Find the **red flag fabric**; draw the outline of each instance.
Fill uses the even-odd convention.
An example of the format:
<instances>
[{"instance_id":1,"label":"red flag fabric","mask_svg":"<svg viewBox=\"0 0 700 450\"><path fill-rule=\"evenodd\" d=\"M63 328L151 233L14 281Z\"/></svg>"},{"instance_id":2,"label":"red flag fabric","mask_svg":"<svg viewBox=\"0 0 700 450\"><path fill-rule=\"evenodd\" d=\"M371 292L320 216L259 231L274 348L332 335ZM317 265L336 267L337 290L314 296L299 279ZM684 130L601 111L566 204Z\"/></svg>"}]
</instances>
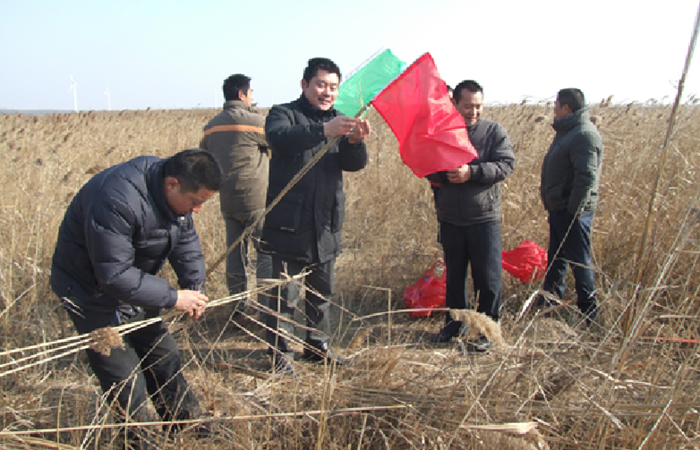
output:
<instances>
[{"instance_id":1,"label":"red flag fabric","mask_svg":"<svg viewBox=\"0 0 700 450\"><path fill-rule=\"evenodd\" d=\"M390 127L399 142L400 152L403 162L420 178L435 172L457 168L469 162L478 156L469 140L464 120L451 102L446 84L441 78L430 54L425 53L376 96L371 102Z\"/></svg>"}]
</instances>

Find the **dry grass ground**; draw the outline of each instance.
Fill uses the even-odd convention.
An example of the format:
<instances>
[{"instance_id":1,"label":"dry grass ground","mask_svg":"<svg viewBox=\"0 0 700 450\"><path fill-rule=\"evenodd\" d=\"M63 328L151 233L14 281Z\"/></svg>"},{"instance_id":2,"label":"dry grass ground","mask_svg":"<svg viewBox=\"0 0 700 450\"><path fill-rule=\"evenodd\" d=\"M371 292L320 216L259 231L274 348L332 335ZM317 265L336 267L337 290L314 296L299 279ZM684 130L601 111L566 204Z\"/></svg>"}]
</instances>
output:
<instances>
[{"instance_id":1,"label":"dry grass ground","mask_svg":"<svg viewBox=\"0 0 700 450\"><path fill-rule=\"evenodd\" d=\"M400 162L396 141L377 114L368 115L374 131L368 142L371 160L366 170L346 176L347 208L343 253L337 264L336 346L343 355L352 356L355 364L335 370L299 362L299 378L270 377L253 302L247 309L250 317L229 322L226 306L210 309L202 321L173 320L172 328L187 361L186 374L220 437L197 441L187 436L160 444L162 448L234 449L439 449L696 448L700 446L699 356L697 342L657 341L656 337L699 339L699 269L700 109L688 105L681 109L658 192L649 244L640 260L637 254L671 108L635 105L593 107L605 145L600 207L594 221L594 259L602 308L598 324L586 329L573 307L563 306L553 319L518 313L539 285L524 285L504 273L503 345L487 354L467 354L460 342L439 346L429 342L443 319L410 320L402 310L402 291L440 256L432 195L426 181L417 179ZM202 128L216 110L65 114L41 116L0 116L0 152L6 164L0 169L0 340L5 351L73 336L74 330L47 284L57 227L73 194L98 170L142 154L165 156L198 145ZM29 436L22 431L110 424L113 420L101 402L97 382L81 356L70 355L0 378L0 446L7 448L108 448L115 434L108 428L66 430ZM553 136L550 109L545 105L512 105L489 108L485 115L507 127L518 159L515 173L504 183L503 249L514 248L527 238L546 248L548 230L538 191L541 159ZM214 199L196 219L209 264L224 251L223 222ZM624 340L619 319L636 294L639 308L632 336ZM479 426L518 422L539 424L537 430L524 435ZM221 267L208 282L208 295L215 300L226 295ZM565 302L575 301L570 280ZM643 273L640 285L632 283L637 269Z\"/></svg>"}]
</instances>

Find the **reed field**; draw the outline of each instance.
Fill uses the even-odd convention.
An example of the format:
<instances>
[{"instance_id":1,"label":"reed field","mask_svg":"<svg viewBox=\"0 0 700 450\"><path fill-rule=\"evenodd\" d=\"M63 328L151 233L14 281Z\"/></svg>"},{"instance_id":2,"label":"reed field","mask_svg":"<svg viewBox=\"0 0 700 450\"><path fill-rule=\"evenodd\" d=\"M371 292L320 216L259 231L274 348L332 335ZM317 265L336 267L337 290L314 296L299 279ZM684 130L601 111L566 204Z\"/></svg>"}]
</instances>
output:
<instances>
[{"instance_id":1,"label":"reed field","mask_svg":"<svg viewBox=\"0 0 700 450\"><path fill-rule=\"evenodd\" d=\"M333 345L341 355L352 358L352 365L334 368L297 361L298 378L271 375L255 292L246 303L244 316L230 319L231 305L212 306L198 322L177 315L168 322L181 348L187 378L217 436L196 440L186 432L157 442L162 449L638 449L688 449L700 447L700 358L698 353L700 334L700 108L690 104L680 107L658 186L657 179L671 108L656 104L611 105L606 102L591 106L605 145L599 205L593 224L593 250L600 311L598 323L586 327L577 311L570 273L563 305L546 317L524 307L542 282L523 284L505 272L501 326L484 330L501 344L486 354L467 353L461 340L447 345L431 343L443 323L443 313L412 320L404 310L402 292L441 257L432 193L427 182L417 178L400 161L397 142L378 114L370 112L369 165L361 172L345 174L347 200L343 252L337 262ZM165 157L199 144L203 127L218 110L197 110L98 112L36 116L0 114L0 189L0 449L110 449L115 439L114 420L82 352L70 351L51 359L40 352L34 364L25 368L35 346L75 337L76 331L47 283L58 226L73 195L95 172L145 153ZM486 107L483 117L498 121L507 128L517 159L515 172L503 184L503 250L515 248L525 239L547 248L548 224L539 196L540 166L553 136L551 107L545 103ZM216 196L195 219L209 268L226 251L224 226ZM211 300L226 298L223 263L207 279L207 294ZM645 247L641 248L651 195L656 195ZM477 316L468 315L473 330L490 325ZM633 311L629 328L624 326L625 311ZM176 283L168 266L161 275Z\"/></svg>"}]
</instances>

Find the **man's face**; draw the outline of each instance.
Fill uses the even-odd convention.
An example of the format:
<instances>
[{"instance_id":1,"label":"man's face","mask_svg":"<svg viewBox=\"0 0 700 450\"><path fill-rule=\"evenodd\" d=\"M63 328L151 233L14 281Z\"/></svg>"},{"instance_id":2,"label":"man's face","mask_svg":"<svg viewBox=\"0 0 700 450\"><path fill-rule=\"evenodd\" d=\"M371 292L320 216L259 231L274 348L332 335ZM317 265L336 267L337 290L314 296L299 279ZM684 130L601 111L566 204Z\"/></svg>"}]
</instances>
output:
<instances>
[{"instance_id":1,"label":"man's face","mask_svg":"<svg viewBox=\"0 0 700 450\"><path fill-rule=\"evenodd\" d=\"M165 194L167 202L172 211L179 215L183 215L200 212L204 203L214 195L217 191L212 191L202 187L198 192L189 192L185 193L181 192L181 185L176 178L170 177L166 177L165 182Z\"/></svg>"},{"instance_id":2,"label":"man's face","mask_svg":"<svg viewBox=\"0 0 700 450\"><path fill-rule=\"evenodd\" d=\"M566 105L560 105L558 98L557 99L554 104L553 110L554 116L555 119L559 119L568 115L571 114L570 108Z\"/></svg>"},{"instance_id":3,"label":"man's face","mask_svg":"<svg viewBox=\"0 0 700 450\"><path fill-rule=\"evenodd\" d=\"M239 99L244 102L247 106L252 106L253 100L253 90L250 88L248 88L246 93L244 94L243 90L239 91Z\"/></svg>"},{"instance_id":4,"label":"man's face","mask_svg":"<svg viewBox=\"0 0 700 450\"><path fill-rule=\"evenodd\" d=\"M455 107L464 119L467 126L476 124L483 110L483 96L482 92L472 92L466 89L462 89L460 95L459 103L455 103Z\"/></svg>"},{"instance_id":5,"label":"man's face","mask_svg":"<svg viewBox=\"0 0 700 450\"><path fill-rule=\"evenodd\" d=\"M319 69L314 77L307 83L303 78L301 84L304 95L312 105L321 110L326 111L332 108L338 95L339 79L337 74L328 72L324 70Z\"/></svg>"}]
</instances>

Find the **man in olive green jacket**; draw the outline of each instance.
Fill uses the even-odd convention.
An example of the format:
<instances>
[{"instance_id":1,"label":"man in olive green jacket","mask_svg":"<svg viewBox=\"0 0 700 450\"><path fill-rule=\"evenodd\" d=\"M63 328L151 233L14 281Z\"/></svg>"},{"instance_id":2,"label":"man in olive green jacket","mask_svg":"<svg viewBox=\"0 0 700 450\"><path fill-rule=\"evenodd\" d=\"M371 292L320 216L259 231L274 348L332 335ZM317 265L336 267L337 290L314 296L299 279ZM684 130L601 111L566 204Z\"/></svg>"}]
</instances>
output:
<instances>
[{"instance_id":1,"label":"man in olive green jacket","mask_svg":"<svg viewBox=\"0 0 700 450\"><path fill-rule=\"evenodd\" d=\"M599 132L591 121L583 94L579 89L569 88L559 91L554 107L554 119L553 126L557 134L543 160L540 191L543 204L549 215L550 238L548 252L548 266L543 289L562 298L564 291L564 277L571 262L577 295L577 305L589 323L597 317L594 272L591 268L591 225L598 198L598 188L602 159L603 144ZM541 296L537 302L544 305L544 300Z\"/></svg>"},{"instance_id":2,"label":"man in olive green jacket","mask_svg":"<svg viewBox=\"0 0 700 450\"><path fill-rule=\"evenodd\" d=\"M204 136L199 146L213 153L224 171L225 179L220 192L220 209L225 220L227 247L237 240L247 228L257 221L264 211L266 204L270 152L264 133L265 118L252 107L253 98L250 86L250 78L241 74L235 74L226 79L223 86L225 100L224 109L204 127ZM248 289L247 282L248 243L245 239L239 247L229 253L226 264L228 295L235 295ZM257 278L268 278L271 263L269 256L258 252L257 263ZM262 221L255 229L252 235L256 249L262 234Z\"/></svg>"}]
</instances>

